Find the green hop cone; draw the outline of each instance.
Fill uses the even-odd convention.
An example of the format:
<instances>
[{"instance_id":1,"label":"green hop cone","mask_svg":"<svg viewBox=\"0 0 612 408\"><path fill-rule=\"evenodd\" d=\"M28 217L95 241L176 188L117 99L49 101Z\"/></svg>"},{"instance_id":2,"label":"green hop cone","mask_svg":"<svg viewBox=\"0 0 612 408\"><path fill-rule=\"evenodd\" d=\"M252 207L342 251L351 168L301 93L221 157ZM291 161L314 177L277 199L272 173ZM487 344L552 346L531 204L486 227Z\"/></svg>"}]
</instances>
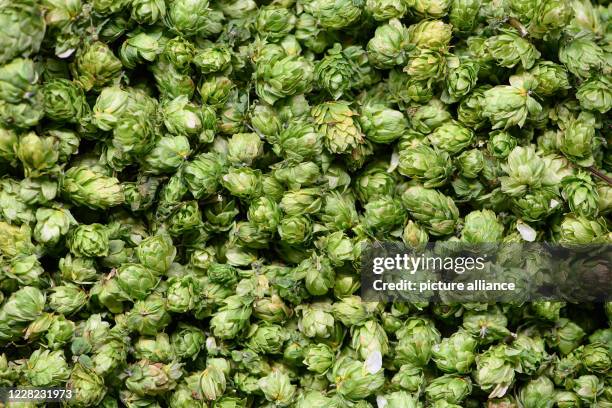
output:
<instances>
[{"instance_id":1,"label":"green hop cone","mask_svg":"<svg viewBox=\"0 0 612 408\"><path fill-rule=\"evenodd\" d=\"M166 5L164 1L158 0L133 0L131 3L131 18L140 24L151 25L161 20L166 15Z\"/></svg>"},{"instance_id":2,"label":"green hop cone","mask_svg":"<svg viewBox=\"0 0 612 408\"><path fill-rule=\"evenodd\" d=\"M314 76L315 80L321 88L325 90L336 100L342 97L352 86L356 73L352 61L345 56L343 52L342 47L338 42L332 48L328 50L327 55L316 64L314 72Z\"/></svg>"},{"instance_id":3,"label":"green hop cone","mask_svg":"<svg viewBox=\"0 0 612 408\"><path fill-rule=\"evenodd\" d=\"M583 217L575 215L570 213L563 218L560 225L559 242L563 244L576 244L581 245L600 242L607 242L609 239L607 235L609 232L607 227L603 218L598 218L593 220Z\"/></svg>"},{"instance_id":4,"label":"green hop cone","mask_svg":"<svg viewBox=\"0 0 612 408\"><path fill-rule=\"evenodd\" d=\"M334 318L331 312L331 306L327 303L314 303L309 305L300 306L297 310L300 316L298 323L299 330L306 336L310 338L318 337L321 338L329 338L334 328Z\"/></svg>"},{"instance_id":5,"label":"green hop cone","mask_svg":"<svg viewBox=\"0 0 612 408\"><path fill-rule=\"evenodd\" d=\"M124 67L130 69L134 69L140 64L153 62L161 51L161 48L158 41L159 34L155 32L140 32L135 34L129 33L127 39L123 42L119 51L119 57Z\"/></svg>"},{"instance_id":6,"label":"green hop cone","mask_svg":"<svg viewBox=\"0 0 612 408\"><path fill-rule=\"evenodd\" d=\"M476 369L474 375L475 382L484 390L490 393L488 398L496 398L503 397L509 388L513 383L515 374L512 362L506 355L504 344L490 348L483 353L477 356L476 361Z\"/></svg>"},{"instance_id":7,"label":"green hop cone","mask_svg":"<svg viewBox=\"0 0 612 408\"><path fill-rule=\"evenodd\" d=\"M572 388L575 394L577 394L581 401L587 404L594 403L603 390L603 385L598 377L594 375L582 375L574 380L574 384Z\"/></svg>"},{"instance_id":8,"label":"green hop cone","mask_svg":"<svg viewBox=\"0 0 612 408\"><path fill-rule=\"evenodd\" d=\"M361 2L353 0L316 0L304 4L305 11L313 16L321 26L330 29L339 29L348 26L357 20L362 13Z\"/></svg>"},{"instance_id":9,"label":"green hop cone","mask_svg":"<svg viewBox=\"0 0 612 408\"><path fill-rule=\"evenodd\" d=\"M514 32L509 31L504 33L487 39L485 45L489 52L493 57L499 66L507 68L512 68L520 63L524 69L528 69L532 67L541 54L530 42Z\"/></svg>"},{"instance_id":10,"label":"green hop cone","mask_svg":"<svg viewBox=\"0 0 612 408\"><path fill-rule=\"evenodd\" d=\"M472 392L472 383L469 377L462 377L451 374L446 374L435 379L425 387L425 394L428 400L433 401L444 400L451 404L459 404Z\"/></svg>"},{"instance_id":11,"label":"green hop cone","mask_svg":"<svg viewBox=\"0 0 612 408\"><path fill-rule=\"evenodd\" d=\"M117 86L110 86L102 89L92 109L93 116L92 120L95 125L99 128L107 131L113 129L123 114L128 109L130 102L130 96L128 92Z\"/></svg>"},{"instance_id":12,"label":"green hop cone","mask_svg":"<svg viewBox=\"0 0 612 408\"><path fill-rule=\"evenodd\" d=\"M44 97L45 115L52 120L61 122L78 123L85 115L89 113L89 106L87 104L83 90L78 86L72 82L65 79L56 79L46 83L42 88Z\"/></svg>"},{"instance_id":13,"label":"green hop cone","mask_svg":"<svg viewBox=\"0 0 612 408\"><path fill-rule=\"evenodd\" d=\"M288 375L278 370L274 370L269 374L259 379L257 384L267 400L273 402L275 406L284 407L289 406L295 397L296 388L290 381Z\"/></svg>"},{"instance_id":14,"label":"green hop cone","mask_svg":"<svg viewBox=\"0 0 612 408\"><path fill-rule=\"evenodd\" d=\"M477 178L479 173L483 170L485 164L485 160L483 154L480 150L476 149L472 149L464 152L457 157L457 166L462 176L468 178Z\"/></svg>"},{"instance_id":15,"label":"green hop cone","mask_svg":"<svg viewBox=\"0 0 612 408\"><path fill-rule=\"evenodd\" d=\"M358 199L362 202L367 202L376 197L387 195L392 195L395 183L394 177L386 171L387 167L381 163L373 163L369 167L364 170L360 175L358 175L355 184L355 191Z\"/></svg>"},{"instance_id":16,"label":"green hop cone","mask_svg":"<svg viewBox=\"0 0 612 408\"><path fill-rule=\"evenodd\" d=\"M353 359L348 356L341 356L332 367L331 376L336 385L338 393L345 398L350 400L357 401L368 397L376 393L384 385L384 377L383 370L378 363L381 363L374 358L364 363L358 360ZM381 358L379 353L377 358Z\"/></svg>"},{"instance_id":17,"label":"green hop cone","mask_svg":"<svg viewBox=\"0 0 612 408\"><path fill-rule=\"evenodd\" d=\"M272 6L264 6L258 10L255 22L255 28L261 36L271 42L277 42L282 39L293 30L296 23L296 16L291 11L284 7Z\"/></svg>"},{"instance_id":18,"label":"green hop cone","mask_svg":"<svg viewBox=\"0 0 612 408\"><path fill-rule=\"evenodd\" d=\"M278 135L277 143L274 147L275 152L283 156L289 161L302 161L315 158L321 155L323 148L323 139L321 133L319 133L314 125L303 120L293 120L288 123Z\"/></svg>"},{"instance_id":19,"label":"green hop cone","mask_svg":"<svg viewBox=\"0 0 612 408\"><path fill-rule=\"evenodd\" d=\"M38 91L38 85L39 75L33 60L18 58L0 67L0 100L12 104L17 104L34 98Z\"/></svg>"},{"instance_id":20,"label":"green hop cone","mask_svg":"<svg viewBox=\"0 0 612 408\"><path fill-rule=\"evenodd\" d=\"M362 109L362 113L360 117L360 121L361 127L367 139L375 143L388 144L399 138L405 132L408 127L408 122L404 115L399 111L381 106L367 106Z\"/></svg>"},{"instance_id":21,"label":"green hop cone","mask_svg":"<svg viewBox=\"0 0 612 408\"><path fill-rule=\"evenodd\" d=\"M211 11L207 0L181 0L175 1L168 5L167 11L164 17L164 24L173 32L188 37L200 33L205 29L208 15Z\"/></svg>"},{"instance_id":22,"label":"green hop cone","mask_svg":"<svg viewBox=\"0 0 612 408\"><path fill-rule=\"evenodd\" d=\"M0 39L0 48L2 51L0 54L0 65L18 57L27 57L39 51L45 32L45 21L42 12L35 1L22 1L17 3L5 4L0 15Z\"/></svg>"},{"instance_id":23,"label":"green hop cone","mask_svg":"<svg viewBox=\"0 0 612 408\"><path fill-rule=\"evenodd\" d=\"M528 28L530 34L536 38L555 39L559 37L559 33L566 25L572 17L572 8L570 2L562 0L546 0L548 1L539 2L535 8L533 17Z\"/></svg>"},{"instance_id":24,"label":"green hop cone","mask_svg":"<svg viewBox=\"0 0 612 408\"><path fill-rule=\"evenodd\" d=\"M16 150L16 154L24 168L24 172L27 177L39 177L43 175L56 172L58 170L57 163L59 156L54 139L50 137L40 137L33 132L30 132L20 137L18 146Z\"/></svg>"},{"instance_id":25,"label":"green hop cone","mask_svg":"<svg viewBox=\"0 0 612 408\"><path fill-rule=\"evenodd\" d=\"M221 185L232 195L236 197L248 200L260 196L262 188L262 174L260 170L247 167L240 168L230 168L221 178Z\"/></svg>"},{"instance_id":26,"label":"green hop cone","mask_svg":"<svg viewBox=\"0 0 612 408\"><path fill-rule=\"evenodd\" d=\"M464 226L461 232L461 237L464 242L472 244L489 243L495 243L500 241L503 237L504 227L498 220L496 214L490 210L479 210L471 212L465 216Z\"/></svg>"},{"instance_id":27,"label":"green hop cone","mask_svg":"<svg viewBox=\"0 0 612 408\"><path fill-rule=\"evenodd\" d=\"M329 102L315 106L312 110L312 116L319 130L324 136L324 143L328 150L333 153L345 153L363 143L364 136L358 123L353 117L357 116L357 112L353 111L350 107L350 103L345 101L338 101L336 102Z\"/></svg>"},{"instance_id":28,"label":"green hop cone","mask_svg":"<svg viewBox=\"0 0 612 408\"><path fill-rule=\"evenodd\" d=\"M427 48L418 48L414 56L408 60L408 64L404 67L403 71L407 73L410 78L417 81L425 81L430 84L436 81L440 78L445 78L447 71L446 55L444 50L438 50Z\"/></svg>"},{"instance_id":29,"label":"green hop cone","mask_svg":"<svg viewBox=\"0 0 612 408\"><path fill-rule=\"evenodd\" d=\"M258 353L269 354L281 354L285 342L288 338L287 332L279 325L269 324L271 325L256 325L252 326L247 337L247 346L252 350Z\"/></svg>"},{"instance_id":30,"label":"green hop cone","mask_svg":"<svg viewBox=\"0 0 612 408\"><path fill-rule=\"evenodd\" d=\"M501 177L501 188L504 193L513 196L521 196L529 189L539 188L542 184L545 168L545 162L537 155L533 146L525 147L518 146L513 149L508 156L507 160L507 164L501 166L503 170L508 176Z\"/></svg>"},{"instance_id":31,"label":"green hop cone","mask_svg":"<svg viewBox=\"0 0 612 408\"><path fill-rule=\"evenodd\" d=\"M402 235L402 240L408 247L413 248L421 248L429 242L429 236L425 230L425 229L410 219L404 227Z\"/></svg>"},{"instance_id":32,"label":"green hop cone","mask_svg":"<svg viewBox=\"0 0 612 408\"><path fill-rule=\"evenodd\" d=\"M317 344L309 347L305 353L304 362L308 370L320 374L325 374L335 361L335 353L330 347L324 344Z\"/></svg>"},{"instance_id":33,"label":"green hop cone","mask_svg":"<svg viewBox=\"0 0 612 408\"><path fill-rule=\"evenodd\" d=\"M127 389L140 396L153 396L166 392L175 388L177 384L177 380L182 376L181 364L174 362L168 364L154 363L150 363L145 360L134 364L129 367L130 375L126 380L125 385Z\"/></svg>"},{"instance_id":34,"label":"green hop cone","mask_svg":"<svg viewBox=\"0 0 612 408\"><path fill-rule=\"evenodd\" d=\"M404 391L396 391L391 393L378 396L376 400L378 405L383 405L389 408L398 408L402 407L407 408L416 408L421 406L417 399L408 392Z\"/></svg>"},{"instance_id":35,"label":"green hop cone","mask_svg":"<svg viewBox=\"0 0 612 408\"><path fill-rule=\"evenodd\" d=\"M540 96L550 96L564 91L570 88L569 75L563 66L549 61L543 61L535 64L528 72L536 79L538 84L535 90L536 94Z\"/></svg>"},{"instance_id":36,"label":"green hop cone","mask_svg":"<svg viewBox=\"0 0 612 408\"><path fill-rule=\"evenodd\" d=\"M106 393L106 389L104 379L95 372L89 364L85 364L78 362L73 368L67 383L66 386L72 389L75 394L75 398L70 401L68 405L77 407L84 406L90 406L100 404Z\"/></svg>"},{"instance_id":37,"label":"green hop cone","mask_svg":"<svg viewBox=\"0 0 612 408\"><path fill-rule=\"evenodd\" d=\"M459 212L453 200L449 197L435 190L419 186L411 186L406 189L402 196L402 202L413 218L420 222L423 226L431 235L442 236L451 234L454 230L459 216Z\"/></svg>"},{"instance_id":38,"label":"green hop cone","mask_svg":"<svg viewBox=\"0 0 612 408\"><path fill-rule=\"evenodd\" d=\"M188 359L195 360L202 349L203 349L206 342L206 335L201 329L187 324L181 323L173 333L170 338L173 354L177 356L180 359Z\"/></svg>"},{"instance_id":39,"label":"green hop cone","mask_svg":"<svg viewBox=\"0 0 612 408\"><path fill-rule=\"evenodd\" d=\"M209 76L200 84L198 89L203 103L215 107L224 105L228 100L236 85L227 76L219 75Z\"/></svg>"},{"instance_id":40,"label":"green hop cone","mask_svg":"<svg viewBox=\"0 0 612 408\"><path fill-rule=\"evenodd\" d=\"M580 116L578 118L569 122L566 128L561 134L559 142L559 150L570 160L580 166L587 167L594 165L594 160L593 153L596 135L596 132L592 122L589 120L583 120Z\"/></svg>"},{"instance_id":41,"label":"green hop cone","mask_svg":"<svg viewBox=\"0 0 612 408\"><path fill-rule=\"evenodd\" d=\"M509 133L505 131L495 131L490 133L490 137L487 145L487 149L490 154L496 158L503 159L507 157L513 150L517 144L517 139Z\"/></svg>"},{"instance_id":42,"label":"green hop cone","mask_svg":"<svg viewBox=\"0 0 612 408\"><path fill-rule=\"evenodd\" d=\"M562 45L559 50L559 59L573 75L582 80L590 78L599 73L604 67L606 63L605 60L604 50L594 42L587 38L577 38Z\"/></svg>"},{"instance_id":43,"label":"green hop cone","mask_svg":"<svg viewBox=\"0 0 612 408\"><path fill-rule=\"evenodd\" d=\"M590 79L581 84L576 93L576 97L584 109L593 111L597 111L604 114L612 108L612 79L609 75Z\"/></svg>"},{"instance_id":44,"label":"green hop cone","mask_svg":"<svg viewBox=\"0 0 612 408\"><path fill-rule=\"evenodd\" d=\"M258 103L250 110L250 116L251 124L257 133L271 138L276 136L280 132L281 128L280 118L274 108L264 103Z\"/></svg>"},{"instance_id":45,"label":"green hop cone","mask_svg":"<svg viewBox=\"0 0 612 408\"><path fill-rule=\"evenodd\" d=\"M233 266L224 264L214 263L208 267L207 274L211 281L211 282L226 286L231 286L236 284L237 280L237 270Z\"/></svg>"},{"instance_id":46,"label":"green hop cone","mask_svg":"<svg viewBox=\"0 0 612 408\"><path fill-rule=\"evenodd\" d=\"M88 294L79 286L72 284L66 284L61 286L55 286L51 291L48 304L51 309L58 313L66 315L70 315L78 311L88 303Z\"/></svg>"},{"instance_id":47,"label":"green hop cone","mask_svg":"<svg viewBox=\"0 0 612 408\"><path fill-rule=\"evenodd\" d=\"M166 303L166 299L157 294L153 293L143 300L135 302L133 308L127 313L127 321L130 326L139 333L145 335L154 335L170 323L171 318L167 311Z\"/></svg>"},{"instance_id":48,"label":"green hop cone","mask_svg":"<svg viewBox=\"0 0 612 408\"><path fill-rule=\"evenodd\" d=\"M441 20L424 20L412 25L408 29L408 36L411 43L420 48L444 49L449 45L452 35L452 27Z\"/></svg>"},{"instance_id":49,"label":"green hop cone","mask_svg":"<svg viewBox=\"0 0 612 408\"><path fill-rule=\"evenodd\" d=\"M190 138L195 139L202 137L202 134L206 132L205 123L204 109L189 102L187 96L181 95L163 104L161 108L161 112L166 129L173 135L186 136Z\"/></svg>"},{"instance_id":50,"label":"green hop cone","mask_svg":"<svg viewBox=\"0 0 612 408\"><path fill-rule=\"evenodd\" d=\"M36 319L42 313L46 299L44 294L37 288L30 286L26 286L14 292L13 292L0 309L0 326L6 331L1 334L0 340L15 340L21 337L27 323Z\"/></svg>"},{"instance_id":51,"label":"green hop cone","mask_svg":"<svg viewBox=\"0 0 612 408\"><path fill-rule=\"evenodd\" d=\"M162 58L164 58L179 70L185 70L193 60L195 53L195 47L190 41L180 36L167 40L162 51ZM147 2L152 0L143 0ZM162 3L165 7L165 3Z\"/></svg>"},{"instance_id":52,"label":"green hop cone","mask_svg":"<svg viewBox=\"0 0 612 408\"><path fill-rule=\"evenodd\" d=\"M367 0L365 3L365 11L378 21L385 21L391 19L403 17L407 10L406 2L399 0Z\"/></svg>"},{"instance_id":53,"label":"green hop cone","mask_svg":"<svg viewBox=\"0 0 612 408\"><path fill-rule=\"evenodd\" d=\"M220 156L212 152L210 153L204 153L197 156L183 168L184 179L191 193L197 198L206 197L215 194L218 190L220 178L224 167L220 160Z\"/></svg>"},{"instance_id":54,"label":"green hop cone","mask_svg":"<svg viewBox=\"0 0 612 408\"><path fill-rule=\"evenodd\" d=\"M425 366L431 358L433 346L440 341L440 334L431 321L420 318L410 318L404 323L403 327L399 329L395 336L400 340L396 347L396 357L398 361L404 364L408 363L418 366Z\"/></svg>"},{"instance_id":55,"label":"green hop cone","mask_svg":"<svg viewBox=\"0 0 612 408\"><path fill-rule=\"evenodd\" d=\"M448 0L408 0L407 4L410 10L414 12L418 15L425 17L436 18L444 17L448 12L449 7L451 2Z\"/></svg>"},{"instance_id":56,"label":"green hop cone","mask_svg":"<svg viewBox=\"0 0 612 408\"><path fill-rule=\"evenodd\" d=\"M463 320L463 328L473 336L477 337L480 343L488 343L505 338L506 336L510 335L510 332L506 326L508 325L508 319L498 308L494 307L489 310L484 310L482 311L476 310L464 313Z\"/></svg>"},{"instance_id":57,"label":"green hop cone","mask_svg":"<svg viewBox=\"0 0 612 408\"><path fill-rule=\"evenodd\" d=\"M398 168L399 173L405 176L421 181L426 188L438 187L446 184L453 171L453 167L448 153L431 147L425 144L418 143L415 147L411 146L404 149L400 150Z\"/></svg>"},{"instance_id":58,"label":"green hop cone","mask_svg":"<svg viewBox=\"0 0 612 408\"><path fill-rule=\"evenodd\" d=\"M585 369L591 373L599 373L603 374L609 372L610 368L612 365L612 357L609 348L604 343L593 343L585 346L582 351L582 361Z\"/></svg>"},{"instance_id":59,"label":"green hop cone","mask_svg":"<svg viewBox=\"0 0 612 408\"><path fill-rule=\"evenodd\" d=\"M36 241L42 244L53 245L58 243L61 238L67 234L71 226L76 224L76 221L67 209L61 209L39 208L36 213L36 225L33 231L33 236Z\"/></svg>"},{"instance_id":60,"label":"green hop cone","mask_svg":"<svg viewBox=\"0 0 612 408\"><path fill-rule=\"evenodd\" d=\"M571 211L579 215L587 217L597 217L599 210L599 196L595 185L588 174L581 172L576 175L564 178L562 182L563 189L562 196L569 205Z\"/></svg>"},{"instance_id":61,"label":"green hop cone","mask_svg":"<svg viewBox=\"0 0 612 408\"><path fill-rule=\"evenodd\" d=\"M366 229L374 233L388 233L401 224L405 219L405 213L402 207L399 199L388 197L381 197L368 202L364 207L363 220L363 224Z\"/></svg>"},{"instance_id":62,"label":"green hop cone","mask_svg":"<svg viewBox=\"0 0 612 408\"><path fill-rule=\"evenodd\" d=\"M411 123L411 128L424 135L426 135L432 132L438 127L447 121L452 117L446 106L438 99L431 99L427 104L417 107L416 110L412 110L409 118Z\"/></svg>"},{"instance_id":63,"label":"green hop cone","mask_svg":"<svg viewBox=\"0 0 612 408\"><path fill-rule=\"evenodd\" d=\"M442 371L448 373L452 373L465 374L469 373L475 360L476 352L477 342L473 337L463 330L459 330L447 338L442 339L440 343L435 345L432 349L432 357L437 367Z\"/></svg>"},{"instance_id":64,"label":"green hop cone","mask_svg":"<svg viewBox=\"0 0 612 408\"><path fill-rule=\"evenodd\" d=\"M370 39L367 45L368 58L371 64L378 68L383 69L405 64L411 47L409 41L409 31L398 19L392 19L386 24L382 25L377 28L372 39Z\"/></svg>"},{"instance_id":65,"label":"green hop cone","mask_svg":"<svg viewBox=\"0 0 612 408\"><path fill-rule=\"evenodd\" d=\"M171 278L168 282L167 296L168 300L167 305L169 311L177 313L186 313L195 308L196 301L199 299L198 291L200 288L199 281L189 276L179 278Z\"/></svg>"},{"instance_id":66,"label":"green hop cone","mask_svg":"<svg viewBox=\"0 0 612 408\"><path fill-rule=\"evenodd\" d=\"M319 212L322 204L321 195L321 190L317 188L306 188L298 190L289 191L284 194L279 204L280 209L287 215L292 216L303 214L311 214Z\"/></svg>"},{"instance_id":67,"label":"green hop cone","mask_svg":"<svg viewBox=\"0 0 612 408\"><path fill-rule=\"evenodd\" d=\"M402 364L397 373L392 377L391 382L392 385L398 387L411 393L419 392L423 388L425 381L423 370L422 368L412 364Z\"/></svg>"},{"instance_id":68,"label":"green hop cone","mask_svg":"<svg viewBox=\"0 0 612 408\"><path fill-rule=\"evenodd\" d=\"M97 224L84 225L80 225L71 232L68 243L70 250L75 256L92 257L107 256L109 249L109 230L103 225L95 223Z\"/></svg>"},{"instance_id":69,"label":"green hop cone","mask_svg":"<svg viewBox=\"0 0 612 408\"><path fill-rule=\"evenodd\" d=\"M147 238L138 244L135 250L140 263L146 267L161 274L166 272L170 267L176 255L176 249L173 244L171 238L165 234L161 233Z\"/></svg>"},{"instance_id":70,"label":"green hop cone","mask_svg":"<svg viewBox=\"0 0 612 408\"><path fill-rule=\"evenodd\" d=\"M226 380L224 372L218 367L213 365L206 368L201 374L198 379L199 384L199 388L203 397L207 400L218 400L225 390L226 386Z\"/></svg>"},{"instance_id":71,"label":"green hop cone","mask_svg":"<svg viewBox=\"0 0 612 408\"><path fill-rule=\"evenodd\" d=\"M164 333L159 333L152 337L139 337L134 343L134 354L137 359L145 359L154 362L167 363L171 361L175 358L174 352L171 346L168 334Z\"/></svg>"},{"instance_id":72,"label":"green hop cone","mask_svg":"<svg viewBox=\"0 0 612 408\"><path fill-rule=\"evenodd\" d=\"M234 165L252 165L257 158L263 154L263 142L259 136L255 133L236 133L228 140L228 147L227 158L230 163Z\"/></svg>"},{"instance_id":73,"label":"green hop cone","mask_svg":"<svg viewBox=\"0 0 612 408\"><path fill-rule=\"evenodd\" d=\"M481 4L481 0L453 0L450 6L449 17L449 21L454 31L461 35L471 32L476 24L479 10Z\"/></svg>"},{"instance_id":74,"label":"green hop cone","mask_svg":"<svg viewBox=\"0 0 612 408\"><path fill-rule=\"evenodd\" d=\"M532 380L520 389L518 397L519 402L524 406L552 406L554 402L554 384L547 376L541 376Z\"/></svg>"},{"instance_id":75,"label":"green hop cone","mask_svg":"<svg viewBox=\"0 0 612 408\"><path fill-rule=\"evenodd\" d=\"M484 85L475 88L472 92L467 95L461 100L457 109L457 118L459 122L466 126L470 127L476 131L486 125L487 122L485 114L485 91L486 91L492 88L488 85Z\"/></svg>"},{"instance_id":76,"label":"green hop cone","mask_svg":"<svg viewBox=\"0 0 612 408\"><path fill-rule=\"evenodd\" d=\"M318 24L314 16L306 12L299 14L296 22L295 37L306 47L313 52L320 53L324 52L326 48L334 42L335 38L334 33L326 30Z\"/></svg>"},{"instance_id":77,"label":"green hop cone","mask_svg":"<svg viewBox=\"0 0 612 408\"><path fill-rule=\"evenodd\" d=\"M512 198L512 211L526 222L537 222L542 220L559 210L560 198L556 192L549 188L543 188L539 189L535 189L521 196Z\"/></svg>"},{"instance_id":78,"label":"green hop cone","mask_svg":"<svg viewBox=\"0 0 612 408\"><path fill-rule=\"evenodd\" d=\"M556 405L560 408L577 408L582 406L580 398L574 392L568 391L558 391L555 395L555 401Z\"/></svg>"},{"instance_id":79,"label":"green hop cone","mask_svg":"<svg viewBox=\"0 0 612 408\"><path fill-rule=\"evenodd\" d=\"M195 93L196 85L191 77L178 68L165 58L159 58L154 63L148 66L149 71L153 74L157 88L162 95L167 98L172 99L182 95L190 97ZM217 78L213 78L216 84Z\"/></svg>"},{"instance_id":80,"label":"green hop cone","mask_svg":"<svg viewBox=\"0 0 612 408\"><path fill-rule=\"evenodd\" d=\"M484 92L483 109L483 115L489 119L494 129L502 128L507 129L513 126L523 127L529 115L534 115L540 112L542 109L541 105L530 95L530 91L536 87L537 81L531 77L527 77L524 79L514 76L510 78L510 86L496 86Z\"/></svg>"},{"instance_id":81,"label":"green hop cone","mask_svg":"<svg viewBox=\"0 0 612 408\"><path fill-rule=\"evenodd\" d=\"M459 123L454 121L447 121L435 129L428 137L432 145L451 154L456 154L467 147L470 146L474 138L474 134L470 129L463 126Z\"/></svg>"},{"instance_id":82,"label":"green hop cone","mask_svg":"<svg viewBox=\"0 0 612 408\"><path fill-rule=\"evenodd\" d=\"M51 387L63 385L68 379L70 375L70 370L66 361L63 351L53 351L38 349L31 354L26 363L25 372L25 376L31 385L37 387Z\"/></svg>"},{"instance_id":83,"label":"green hop cone","mask_svg":"<svg viewBox=\"0 0 612 408\"><path fill-rule=\"evenodd\" d=\"M444 102L448 103L457 102L463 97L470 93L477 83L478 77L479 65L472 61L462 61L459 59L449 59L448 62L449 68L446 80L446 88L441 97Z\"/></svg>"},{"instance_id":84,"label":"green hop cone","mask_svg":"<svg viewBox=\"0 0 612 408\"><path fill-rule=\"evenodd\" d=\"M262 197L255 200L250 204L247 215L250 222L257 227L257 229L267 232L271 232L275 231L280 221L281 215L280 208L276 202L267 197Z\"/></svg>"},{"instance_id":85,"label":"green hop cone","mask_svg":"<svg viewBox=\"0 0 612 408\"><path fill-rule=\"evenodd\" d=\"M252 312L251 303L251 299L246 298L238 295L233 295L225 298L222 302L223 305L216 311L211 319L210 324L213 334L217 337L223 339L230 339L236 337L245 327Z\"/></svg>"},{"instance_id":86,"label":"green hop cone","mask_svg":"<svg viewBox=\"0 0 612 408\"><path fill-rule=\"evenodd\" d=\"M62 189L63 195L70 201L76 204L88 207L94 209L106 209L123 203L124 199L121 186L116 178L107 176L84 167L72 167L64 173Z\"/></svg>"},{"instance_id":87,"label":"green hop cone","mask_svg":"<svg viewBox=\"0 0 612 408\"><path fill-rule=\"evenodd\" d=\"M362 359L366 360L375 352L379 352L383 355L388 355L390 350L388 337L383 327L377 322L373 320L369 320L361 326L352 328L352 342L351 347L355 349L360 355Z\"/></svg>"},{"instance_id":88,"label":"green hop cone","mask_svg":"<svg viewBox=\"0 0 612 408\"><path fill-rule=\"evenodd\" d=\"M305 92L311 89L314 76L314 67L312 62L300 56L294 55L289 55L279 46L271 45L267 45L261 53L256 65L256 76L257 80L255 88L257 95L267 103L272 104L282 98Z\"/></svg>"},{"instance_id":89,"label":"green hop cone","mask_svg":"<svg viewBox=\"0 0 612 408\"><path fill-rule=\"evenodd\" d=\"M2 163L6 163L13 167L16 166L16 151L18 144L18 136L16 132L10 129L0 128L0 159Z\"/></svg>"},{"instance_id":90,"label":"green hop cone","mask_svg":"<svg viewBox=\"0 0 612 408\"><path fill-rule=\"evenodd\" d=\"M120 74L122 66L121 62L113 53L106 44L99 42L93 42L77 51L76 58L73 66L71 67L76 83L80 85L84 90L88 91L94 88L100 88L110 83Z\"/></svg>"},{"instance_id":91,"label":"green hop cone","mask_svg":"<svg viewBox=\"0 0 612 408\"><path fill-rule=\"evenodd\" d=\"M201 50L197 50L193 58L193 62L203 74L206 74L224 71L230 64L231 60L231 54L230 49L223 45L215 45Z\"/></svg>"},{"instance_id":92,"label":"green hop cone","mask_svg":"<svg viewBox=\"0 0 612 408\"><path fill-rule=\"evenodd\" d=\"M3 125L11 127L26 128L36 125L44 115L44 97L37 83L39 78L37 69L32 60L17 58L7 64L0 67L0 121Z\"/></svg>"},{"instance_id":93,"label":"green hop cone","mask_svg":"<svg viewBox=\"0 0 612 408\"><path fill-rule=\"evenodd\" d=\"M144 300L150 292L156 287L159 282L159 278L154 271L140 264L136 264L124 263L117 269L116 274L117 283L119 287L130 300Z\"/></svg>"}]
</instances>

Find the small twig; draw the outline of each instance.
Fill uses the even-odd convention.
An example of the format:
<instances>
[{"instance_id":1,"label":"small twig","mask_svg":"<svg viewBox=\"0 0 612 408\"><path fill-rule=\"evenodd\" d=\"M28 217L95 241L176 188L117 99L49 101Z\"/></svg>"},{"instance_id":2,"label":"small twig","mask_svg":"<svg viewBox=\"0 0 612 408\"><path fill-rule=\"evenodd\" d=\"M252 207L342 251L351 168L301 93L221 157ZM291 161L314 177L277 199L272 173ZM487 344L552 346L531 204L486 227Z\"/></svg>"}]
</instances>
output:
<instances>
[{"instance_id":1,"label":"small twig","mask_svg":"<svg viewBox=\"0 0 612 408\"><path fill-rule=\"evenodd\" d=\"M602 172L591 166L587 168L592 174L607 182L610 185L612 185L612 179Z\"/></svg>"},{"instance_id":2,"label":"small twig","mask_svg":"<svg viewBox=\"0 0 612 408\"><path fill-rule=\"evenodd\" d=\"M521 37L525 37L529 35L529 33L525 26L518 20L512 17L508 18L508 23L513 27L518 30Z\"/></svg>"}]
</instances>

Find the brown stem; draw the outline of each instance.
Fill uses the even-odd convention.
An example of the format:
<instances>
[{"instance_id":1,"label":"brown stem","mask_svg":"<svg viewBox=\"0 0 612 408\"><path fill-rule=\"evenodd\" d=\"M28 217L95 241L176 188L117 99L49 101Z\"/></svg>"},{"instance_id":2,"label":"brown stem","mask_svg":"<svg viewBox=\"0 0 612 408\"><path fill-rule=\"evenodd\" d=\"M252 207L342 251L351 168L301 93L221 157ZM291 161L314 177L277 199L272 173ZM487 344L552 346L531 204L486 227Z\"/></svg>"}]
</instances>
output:
<instances>
[{"instance_id":1,"label":"brown stem","mask_svg":"<svg viewBox=\"0 0 612 408\"><path fill-rule=\"evenodd\" d=\"M513 27L518 30L521 37L526 37L529 33L526 27L518 20L512 17L508 18L508 23Z\"/></svg>"},{"instance_id":2,"label":"brown stem","mask_svg":"<svg viewBox=\"0 0 612 408\"><path fill-rule=\"evenodd\" d=\"M593 167L588 167L588 170L594 175L605 181L609 184L612 185L612 178L608 177L607 175Z\"/></svg>"}]
</instances>

